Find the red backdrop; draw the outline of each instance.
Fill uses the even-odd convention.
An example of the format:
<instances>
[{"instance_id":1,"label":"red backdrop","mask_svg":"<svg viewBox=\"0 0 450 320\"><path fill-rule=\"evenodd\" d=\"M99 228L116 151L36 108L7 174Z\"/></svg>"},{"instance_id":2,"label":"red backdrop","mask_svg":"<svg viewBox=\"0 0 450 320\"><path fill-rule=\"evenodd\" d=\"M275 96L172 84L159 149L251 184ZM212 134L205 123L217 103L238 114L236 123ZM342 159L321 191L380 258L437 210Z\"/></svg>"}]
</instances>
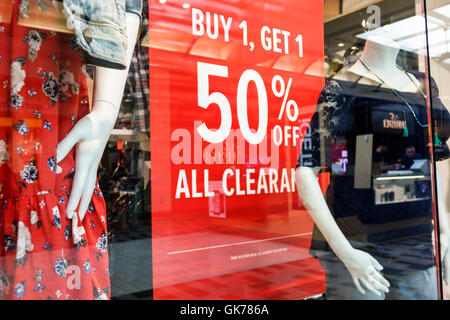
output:
<instances>
[{"instance_id":1,"label":"red backdrop","mask_svg":"<svg viewBox=\"0 0 450 320\"><path fill-rule=\"evenodd\" d=\"M323 58L323 1L294 0L238 1L150 1L150 75L152 218L154 299L297 299L324 292L324 276L316 260L308 255L313 222L302 206L293 183L292 176L307 123L314 111L319 93L324 83ZM206 63L222 71L222 76L209 75L207 96L215 92L228 100L231 117L231 132L237 132L238 137L232 146L230 136L222 143L212 145L203 139L196 129L202 122L213 132L225 120L221 116L220 107L213 103L206 109L199 107L198 63ZM248 127L256 131L267 120L266 139L258 144L251 144L240 135L237 109L244 104L245 96L237 98L238 85L245 70L254 70L253 79L262 79L265 91L260 88L260 98L255 81L248 82L247 105ZM284 134L296 135L283 141L279 148L273 147L272 131L277 125ZM268 117L258 121L264 96L267 96ZM291 120L285 112L278 116L285 99L290 113ZM247 45L244 44L243 20L247 23ZM211 33L207 34L206 16L211 16ZM192 22L193 16L204 18L202 26ZM224 184L235 192L227 196L223 188ZM214 21L218 22L218 33L215 39ZM296 117L293 101L298 105L299 113ZM205 35L193 34L204 27ZM206 88L204 78L200 83L201 90ZM298 34L302 36L302 49L300 49ZM205 181L205 169L209 177Z\"/></svg>"}]
</instances>

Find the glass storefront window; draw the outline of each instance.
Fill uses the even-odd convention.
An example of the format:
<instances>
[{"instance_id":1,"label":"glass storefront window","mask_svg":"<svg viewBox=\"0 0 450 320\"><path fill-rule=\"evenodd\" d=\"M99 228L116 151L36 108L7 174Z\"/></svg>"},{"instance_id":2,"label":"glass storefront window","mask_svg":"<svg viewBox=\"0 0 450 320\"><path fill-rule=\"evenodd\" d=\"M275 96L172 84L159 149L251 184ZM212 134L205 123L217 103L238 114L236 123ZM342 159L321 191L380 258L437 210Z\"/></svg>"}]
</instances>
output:
<instances>
[{"instance_id":1,"label":"glass storefront window","mask_svg":"<svg viewBox=\"0 0 450 320\"><path fill-rule=\"evenodd\" d=\"M166 168L151 176L160 187L152 192L155 299L173 299L184 297L198 299L265 299L306 298L326 292L326 298L403 298L435 299L439 296L436 213L433 209L434 189L434 161L447 159L449 150L443 145L447 139L448 114L426 72L426 44L425 22L422 5L413 1L326 1L322 3L287 2L283 5L262 1L246 5L223 6L219 3L193 3L182 8L176 3L155 3L150 11L155 33L150 32L153 100L158 104L151 109L155 132L150 135L157 155L152 157L152 168ZM209 283L223 284L225 289L209 291ZM370 268L374 276L360 273ZM260 18L270 15L270 23ZM165 231L160 238L157 230Z\"/></svg>"},{"instance_id":2,"label":"glass storefront window","mask_svg":"<svg viewBox=\"0 0 450 320\"><path fill-rule=\"evenodd\" d=\"M450 5L447 1L438 1L434 0L426 2L426 12L428 20L428 53L429 73L436 83L436 87L432 87L432 91L439 91L440 100L445 105L448 111L450 107L449 92L446 80L448 78L449 64L448 56L450 51L448 47L449 41L448 27L450 23L450 15L449 11ZM439 204L439 217L445 217L440 223L448 226L448 217L450 205L449 174L450 170L448 161L441 161L436 164L436 169L440 176L440 182L437 183L441 188L440 194L438 194ZM447 281L443 281L443 298L448 300L450 296ZM446 255L442 259L441 267L444 272L448 265L448 261ZM448 126L442 130L446 130L448 135ZM445 145L437 147L448 147L448 141L446 146ZM421 49L426 50L423 46ZM444 276L442 280L446 280Z\"/></svg>"},{"instance_id":3,"label":"glass storefront window","mask_svg":"<svg viewBox=\"0 0 450 320\"><path fill-rule=\"evenodd\" d=\"M300 300L305 299L437 299L449 297L443 276L450 263L448 247L449 173L450 100L447 93L449 0L301 0L206 1L200 0L117 0L114 5L98 0L10 0L0 3L0 180L0 299Z\"/></svg>"}]
</instances>

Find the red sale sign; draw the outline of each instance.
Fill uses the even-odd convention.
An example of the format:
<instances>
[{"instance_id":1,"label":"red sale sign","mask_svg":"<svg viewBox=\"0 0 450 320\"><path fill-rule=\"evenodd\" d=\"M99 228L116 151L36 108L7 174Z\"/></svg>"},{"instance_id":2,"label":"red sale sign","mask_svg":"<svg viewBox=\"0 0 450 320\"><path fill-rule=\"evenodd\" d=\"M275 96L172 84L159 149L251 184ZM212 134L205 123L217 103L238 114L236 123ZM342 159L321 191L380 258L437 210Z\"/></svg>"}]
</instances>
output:
<instances>
[{"instance_id":1,"label":"red sale sign","mask_svg":"<svg viewBox=\"0 0 450 320\"><path fill-rule=\"evenodd\" d=\"M152 219L154 299L298 299L324 292L324 276L317 261L308 254L313 222L300 203L295 182L295 169L302 140L308 139L308 125L324 82L323 51L323 1L290 0L282 1L152 1L150 7L150 70Z\"/></svg>"}]
</instances>

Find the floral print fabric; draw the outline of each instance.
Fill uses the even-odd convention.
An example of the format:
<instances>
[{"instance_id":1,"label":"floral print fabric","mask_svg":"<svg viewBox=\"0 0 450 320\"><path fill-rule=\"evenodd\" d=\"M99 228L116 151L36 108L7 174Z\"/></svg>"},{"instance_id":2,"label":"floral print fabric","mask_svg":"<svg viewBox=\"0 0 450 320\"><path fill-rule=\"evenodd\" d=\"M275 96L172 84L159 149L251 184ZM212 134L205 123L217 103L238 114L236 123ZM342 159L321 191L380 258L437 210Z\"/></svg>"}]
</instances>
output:
<instances>
[{"instance_id":1,"label":"floral print fabric","mask_svg":"<svg viewBox=\"0 0 450 320\"><path fill-rule=\"evenodd\" d=\"M72 229L71 220L66 218L66 206L70 194L75 165L73 150L61 163L56 164L56 146L72 128L77 120L89 112L89 108L85 66L82 61L80 51L71 35L24 27L19 24L27 11L23 9L25 1L16 1L16 9L11 24L0 24L0 239L0 299L110 299L105 202L100 189L96 188L84 220Z\"/></svg>"}]
</instances>

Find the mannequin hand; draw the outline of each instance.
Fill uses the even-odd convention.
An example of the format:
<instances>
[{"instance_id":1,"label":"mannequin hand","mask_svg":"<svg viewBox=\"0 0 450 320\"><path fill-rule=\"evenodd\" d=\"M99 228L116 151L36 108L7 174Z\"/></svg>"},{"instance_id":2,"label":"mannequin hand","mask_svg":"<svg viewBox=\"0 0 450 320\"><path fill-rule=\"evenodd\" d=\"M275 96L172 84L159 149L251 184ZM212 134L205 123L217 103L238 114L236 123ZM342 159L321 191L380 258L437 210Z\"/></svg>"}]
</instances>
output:
<instances>
[{"instance_id":1,"label":"mannequin hand","mask_svg":"<svg viewBox=\"0 0 450 320\"><path fill-rule=\"evenodd\" d=\"M116 120L117 112L110 103L102 101L94 102L94 106L91 113L79 120L68 134L57 146L56 155L58 163L63 160L76 144L75 174L73 180L73 184L66 210L67 214L67 218L71 220L78 206L78 215L81 221L82 221L90 203L96 182L97 174L97 170L105 147Z\"/></svg>"},{"instance_id":2,"label":"mannequin hand","mask_svg":"<svg viewBox=\"0 0 450 320\"><path fill-rule=\"evenodd\" d=\"M363 295L367 292L361 287L360 280L364 285L364 286L378 296L382 294L377 290L381 290L386 293L390 292L388 288L390 285L388 281L382 276L380 272L383 268L371 255L363 251L357 249L353 249L341 259L350 273L356 287Z\"/></svg>"}]
</instances>

